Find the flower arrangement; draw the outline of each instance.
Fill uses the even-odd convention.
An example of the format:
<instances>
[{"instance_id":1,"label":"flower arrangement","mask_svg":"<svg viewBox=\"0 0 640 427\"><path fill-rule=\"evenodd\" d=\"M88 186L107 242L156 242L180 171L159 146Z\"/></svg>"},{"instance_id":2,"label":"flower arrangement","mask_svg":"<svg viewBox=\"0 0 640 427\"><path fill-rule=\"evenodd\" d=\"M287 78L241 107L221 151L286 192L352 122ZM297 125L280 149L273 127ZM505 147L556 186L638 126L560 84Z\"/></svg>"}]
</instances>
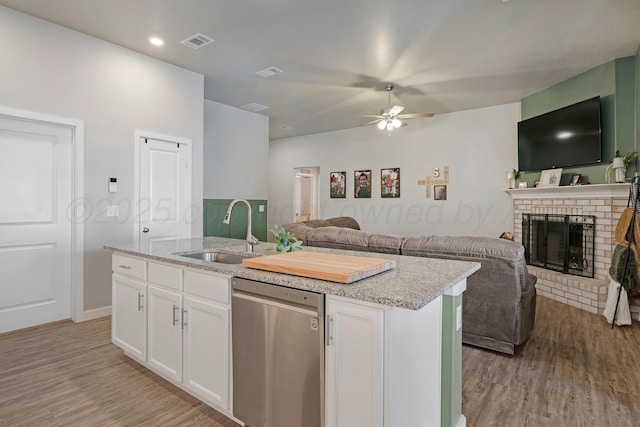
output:
<instances>
[{"instance_id":1,"label":"flower arrangement","mask_svg":"<svg viewBox=\"0 0 640 427\"><path fill-rule=\"evenodd\" d=\"M293 234L286 231L283 227L278 225L274 225L274 229L269 230L275 238L277 245L276 250L279 252L290 252L294 251L301 250L302 241L298 241L298 240Z\"/></svg>"}]
</instances>

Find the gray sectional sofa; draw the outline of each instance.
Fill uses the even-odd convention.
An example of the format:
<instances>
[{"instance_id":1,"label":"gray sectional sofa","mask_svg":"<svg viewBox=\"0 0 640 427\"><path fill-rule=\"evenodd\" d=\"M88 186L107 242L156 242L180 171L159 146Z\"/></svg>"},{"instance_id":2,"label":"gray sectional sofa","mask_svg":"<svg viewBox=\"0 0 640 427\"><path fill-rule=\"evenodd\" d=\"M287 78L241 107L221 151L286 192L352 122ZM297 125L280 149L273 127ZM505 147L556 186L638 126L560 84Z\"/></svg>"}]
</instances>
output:
<instances>
[{"instance_id":1,"label":"gray sectional sofa","mask_svg":"<svg viewBox=\"0 0 640 427\"><path fill-rule=\"evenodd\" d=\"M304 245L329 248L480 262L482 268L467 279L467 289L463 296L463 315L462 338L464 343L513 355L516 346L523 343L527 338L534 325L536 300L536 277L528 274L523 245L503 239L482 237L442 236L416 236L404 237L369 233L361 230L357 221L349 216L323 220L315 220L283 225L286 230L293 233Z\"/></svg>"}]
</instances>

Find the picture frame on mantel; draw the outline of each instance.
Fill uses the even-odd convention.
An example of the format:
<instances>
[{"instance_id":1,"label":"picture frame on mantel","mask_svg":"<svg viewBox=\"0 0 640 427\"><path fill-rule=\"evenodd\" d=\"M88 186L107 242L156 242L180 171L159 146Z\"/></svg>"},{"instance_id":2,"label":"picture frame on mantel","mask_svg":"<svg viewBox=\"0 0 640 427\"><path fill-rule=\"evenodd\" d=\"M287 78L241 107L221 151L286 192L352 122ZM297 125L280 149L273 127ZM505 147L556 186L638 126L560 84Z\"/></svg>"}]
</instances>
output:
<instances>
[{"instance_id":1,"label":"picture frame on mantel","mask_svg":"<svg viewBox=\"0 0 640 427\"><path fill-rule=\"evenodd\" d=\"M558 187L559 185L562 173L562 168L543 170L540 179L539 187Z\"/></svg>"}]
</instances>

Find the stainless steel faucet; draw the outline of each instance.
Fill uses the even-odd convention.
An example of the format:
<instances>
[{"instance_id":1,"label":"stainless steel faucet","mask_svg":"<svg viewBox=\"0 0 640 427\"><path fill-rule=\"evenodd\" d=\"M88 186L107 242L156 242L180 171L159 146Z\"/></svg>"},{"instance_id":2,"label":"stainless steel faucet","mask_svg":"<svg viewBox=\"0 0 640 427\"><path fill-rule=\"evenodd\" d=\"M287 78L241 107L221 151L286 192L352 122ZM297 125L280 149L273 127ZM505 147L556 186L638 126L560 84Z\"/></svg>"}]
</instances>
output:
<instances>
[{"instance_id":1,"label":"stainless steel faucet","mask_svg":"<svg viewBox=\"0 0 640 427\"><path fill-rule=\"evenodd\" d=\"M248 209L248 218L246 244L246 252L253 252L255 245L259 244L259 240L251 234L252 224L251 215L252 217L252 212L251 207L248 201L243 199L234 199L230 204L225 215L223 222L225 224L230 224L230 218L233 206L238 202L242 202L246 204Z\"/></svg>"}]
</instances>

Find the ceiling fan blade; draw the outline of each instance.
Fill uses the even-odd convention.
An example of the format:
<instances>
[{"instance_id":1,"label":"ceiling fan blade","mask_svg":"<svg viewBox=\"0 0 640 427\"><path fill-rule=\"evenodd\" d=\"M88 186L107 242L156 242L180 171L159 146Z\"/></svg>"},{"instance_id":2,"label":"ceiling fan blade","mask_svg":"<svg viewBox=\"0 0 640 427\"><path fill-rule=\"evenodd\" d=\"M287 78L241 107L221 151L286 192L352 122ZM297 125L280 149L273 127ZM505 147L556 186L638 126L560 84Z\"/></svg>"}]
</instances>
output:
<instances>
[{"instance_id":1,"label":"ceiling fan blade","mask_svg":"<svg viewBox=\"0 0 640 427\"><path fill-rule=\"evenodd\" d=\"M384 116L378 115L361 115L361 117L372 117L380 119L384 118Z\"/></svg>"},{"instance_id":2,"label":"ceiling fan blade","mask_svg":"<svg viewBox=\"0 0 640 427\"><path fill-rule=\"evenodd\" d=\"M400 112L404 110L404 107L395 105L397 106L390 107L392 108L389 111L389 115L391 116L395 116L399 114Z\"/></svg>"},{"instance_id":3,"label":"ceiling fan blade","mask_svg":"<svg viewBox=\"0 0 640 427\"><path fill-rule=\"evenodd\" d=\"M425 117L433 117L435 113L410 113L406 114L403 114L396 116L400 119L409 119Z\"/></svg>"},{"instance_id":4,"label":"ceiling fan blade","mask_svg":"<svg viewBox=\"0 0 640 427\"><path fill-rule=\"evenodd\" d=\"M378 122L383 119L377 119L366 123L366 125L373 124Z\"/></svg>"}]
</instances>

